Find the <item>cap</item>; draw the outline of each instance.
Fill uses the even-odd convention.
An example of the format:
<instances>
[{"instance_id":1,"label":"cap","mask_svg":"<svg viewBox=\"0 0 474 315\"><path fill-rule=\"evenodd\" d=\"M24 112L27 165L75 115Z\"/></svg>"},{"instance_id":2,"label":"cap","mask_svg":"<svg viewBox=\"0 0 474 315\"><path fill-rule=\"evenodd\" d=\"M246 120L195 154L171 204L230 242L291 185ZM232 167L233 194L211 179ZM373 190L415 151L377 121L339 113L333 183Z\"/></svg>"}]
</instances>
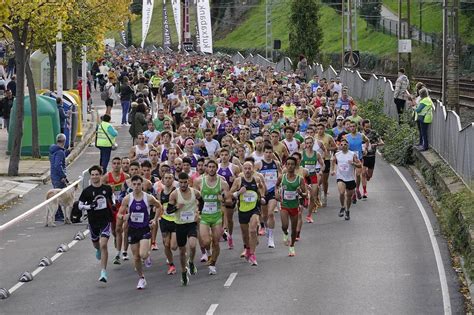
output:
<instances>
[{"instance_id":1,"label":"cap","mask_svg":"<svg viewBox=\"0 0 474 315\"><path fill-rule=\"evenodd\" d=\"M344 117L340 115L338 116L337 116L336 120L344 120Z\"/></svg>"}]
</instances>

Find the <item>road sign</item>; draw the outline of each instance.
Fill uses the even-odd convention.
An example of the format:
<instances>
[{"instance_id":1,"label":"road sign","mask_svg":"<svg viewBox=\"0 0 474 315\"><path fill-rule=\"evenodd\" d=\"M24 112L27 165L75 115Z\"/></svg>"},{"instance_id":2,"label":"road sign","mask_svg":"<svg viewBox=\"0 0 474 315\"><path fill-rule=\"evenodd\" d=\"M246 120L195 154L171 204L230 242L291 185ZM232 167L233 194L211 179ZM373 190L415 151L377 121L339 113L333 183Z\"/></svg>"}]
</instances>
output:
<instances>
[{"instance_id":1,"label":"road sign","mask_svg":"<svg viewBox=\"0 0 474 315\"><path fill-rule=\"evenodd\" d=\"M359 51L355 50L351 51L345 51L344 56L344 66L347 67L356 68L360 67L360 56Z\"/></svg>"},{"instance_id":2,"label":"road sign","mask_svg":"<svg viewBox=\"0 0 474 315\"><path fill-rule=\"evenodd\" d=\"M184 42L183 45L184 50L188 52L192 52L194 49L194 47L193 42Z\"/></svg>"},{"instance_id":3,"label":"road sign","mask_svg":"<svg viewBox=\"0 0 474 315\"><path fill-rule=\"evenodd\" d=\"M411 53L412 51L412 43L411 39L403 39L398 41L398 52L401 53Z\"/></svg>"}]
</instances>

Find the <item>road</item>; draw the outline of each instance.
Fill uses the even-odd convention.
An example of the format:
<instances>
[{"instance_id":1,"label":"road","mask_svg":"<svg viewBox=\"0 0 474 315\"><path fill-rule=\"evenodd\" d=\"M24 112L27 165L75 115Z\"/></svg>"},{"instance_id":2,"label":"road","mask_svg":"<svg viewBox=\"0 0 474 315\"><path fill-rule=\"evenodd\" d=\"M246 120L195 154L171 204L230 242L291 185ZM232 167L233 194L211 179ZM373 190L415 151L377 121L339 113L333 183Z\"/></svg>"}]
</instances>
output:
<instances>
[{"instance_id":1,"label":"road","mask_svg":"<svg viewBox=\"0 0 474 315\"><path fill-rule=\"evenodd\" d=\"M206 265L197 262L198 275L192 276L188 287L181 287L178 275L168 276L162 248L152 254L154 265L145 271L148 283L146 290L140 291L135 290L137 278L130 261L118 266L109 264L109 282L105 285L98 282L100 268L89 238L79 242L36 276L33 281L22 286L6 300L0 300L0 314L206 314L210 308L215 310L214 314L424 314L444 314L441 285L434 253L426 226L415 201L393 168L379 158L374 177L369 186L369 199L354 206L351 212L351 220L347 222L336 216L339 210L334 179L331 179L328 207L320 209L314 224L304 224L301 241L296 246L296 257L290 258L286 247L282 243L282 234L278 214L276 232L277 248L268 249L262 236L257 252L258 267L253 267L238 257L243 246L238 225L234 236L236 249L229 251L224 243L217 266L219 274L209 277ZM54 255L58 245L64 242L69 243L77 231L86 229L85 224L44 228L42 213L0 234L0 287L10 288L15 285L20 274L26 270L33 271L41 257ZM401 170L423 205L433 226L444 264L452 313L463 313L463 302L456 274L452 269L446 242L439 234L439 229L431 209L406 170ZM22 204L17 205L1 218L0 224L44 199L45 186L29 192ZM89 147L70 168L71 174L77 175L88 166L98 162L97 148ZM130 144L127 128L120 128L118 156L125 155ZM232 273L238 273L229 287L223 287ZM118 121L118 109L112 119ZM113 252L111 241L108 248Z\"/></svg>"}]
</instances>

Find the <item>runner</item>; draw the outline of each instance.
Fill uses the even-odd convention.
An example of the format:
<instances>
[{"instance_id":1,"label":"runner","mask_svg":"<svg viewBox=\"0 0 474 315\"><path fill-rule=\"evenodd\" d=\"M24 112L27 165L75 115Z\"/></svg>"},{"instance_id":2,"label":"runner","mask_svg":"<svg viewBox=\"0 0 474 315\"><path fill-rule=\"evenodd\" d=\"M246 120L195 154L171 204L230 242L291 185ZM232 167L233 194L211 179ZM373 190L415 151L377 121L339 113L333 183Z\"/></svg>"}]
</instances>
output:
<instances>
[{"instance_id":1,"label":"runner","mask_svg":"<svg viewBox=\"0 0 474 315\"><path fill-rule=\"evenodd\" d=\"M289 246L289 257L295 256L295 244L297 236L297 230L299 207L299 203L298 198L308 198L306 187L306 185L303 178L295 173L298 162L295 157L289 157L286 162L286 172L282 177L280 197L281 203L281 212L282 230L284 234L284 241L285 245ZM291 226L291 240L288 242L288 226L290 220Z\"/></svg>"},{"instance_id":2,"label":"runner","mask_svg":"<svg viewBox=\"0 0 474 315\"><path fill-rule=\"evenodd\" d=\"M354 193L354 189L356 188L356 183L354 177L354 168L361 168L362 165L358 158L356 153L348 150L348 141L342 138L341 142L342 150L336 153L332 160L332 176L336 175L338 189L341 208L339 213L339 217L344 216L345 220L350 220L350 212L351 200Z\"/></svg>"},{"instance_id":3,"label":"runner","mask_svg":"<svg viewBox=\"0 0 474 315\"><path fill-rule=\"evenodd\" d=\"M154 148L152 144L146 144L145 141L145 136L143 133L139 133L137 137L137 144L134 146L132 146L129 152L129 157L131 161L136 161L140 164L146 160L149 161L149 153L150 149Z\"/></svg>"},{"instance_id":4,"label":"runner","mask_svg":"<svg viewBox=\"0 0 474 315\"><path fill-rule=\"evenodd\" d=\"M336 144L333 137L324 132L327 130L323 124L320 123L316 125L316 135L315 140L322 142L323 146L324 146L323 151L318 152L323 155L325 168L322 170L321 181L320 185L322 185L321 203L323 207L327 207L327 201L328 189L329 185L328 182L330 169L331 159L331 152L335 152L337 148Z\"/></svg>"},{"instance_id":5,"label":"runner","mask_svg":"<svg viewBox=\"0 0 474 315\"><path fill-rule=\"evenodd\" d=\"M275 194L275 190L281 181L281 167L279 162L273 159L273 147L268 144L264 146L264 154L263 159L255 164L255 169L264 176L264 181L266 186L267 192L265 196L266 204L262 205L262 216L261 216L266 228L266 232L267 240L267 246L270 248L275 248L274 238L273 234L275 225L274 211L277 205L277 202Z\"/></svg>"},{"instance_id":6,"label":"runner","mask_svg":"<svg viewBox=\"0 0 474 315\"><path fill-rule=\"evenodd\" d=\"M265 196L265 187L263 182L259 177L254 174L253 164L247 161L243 165L243 174L236 178L230 191L236 199L239 198L239 205L238 210L239 220L245 252L245 258L252 266L257 266L256 256L255 252L257 244L257 231L259 223L260 209L260 203L265 203L264 194Z\"/></svg>"},{"instance_id":7,"label":"runner","mask_svg":"<svg viewBox=\"0 0 474 315\"><path fill-rule=\"evenodd\" d=\"M198 200L202 201L202 199L199 192L188 186L189 175L181 172L178 177L179 183L179 189L173 191L170 196L167 211L168 214L176 212L176 233L177 243L180 253L181 273L181 283L183 286L187 286L189 282L188 274L193 275L197 273L197 269L194 264L194 260L196 251L197 223L199 221ZM186 245L189 244L189 254L186 253Z\"/></svg>"},{"instance_id":8,"label":"runner","mask_svg":"<svg viewBox=\"0 0 474 315\"><path fill-rule=\"evenodd\" d=\"M212 240L212 255L208 262L209 264L209 275L217 275L216 264L220 251L219 241L223 232L222 225L223 221L222 204L226 195L228 195L229 187L225 179L218 175L217 174L218 163L213 160L209 160L207 164L207 175L202 176L195 181L194 188L200 192L203 200L203 204L201 208L201 216L199 232L202 241L201 246L205 248L208 252L210 250L211 242Z\"/></svg>"},{"instance_id":9,"label":"runner","mask_svg":"<svg viewBox=\"0 0 474 315\"><path fill-rule=\"evenodd\" d=\"M351 132L344 137L348 143L348 149L356 153L359 160L363 161L363 156L367 147L366 147L364 151L363 143L370 143L369 139L363 134L357 131L358 129L356 122L351 122L349 130ZM361 180L362 168L355 168L356 175L355 179L356 183L356 188L355 193L352 197L352 202L355 204L357 200L362 198L359 187L360 187Z\"/></svg>"},{"instance_id":10,"label":"runner","mask_svg":"<svg viewBox=\"0 0 474 315\"><path fill-rule=\"evenodd\" d=\"M367 119L362 121L362 126L364 135L369 139L369 142L365 143L366 149L366 154L363 159L362 185L363 187L363 197L364 199L368 198L367 186L368 182L372 178L375 165L376 153L377 147L384 145L384 142L377 132L371 128L371 122Z\"/></svg>"},{"instance_id":11,"label":"runner","mask_svg":"<svg viewBox=\"0 0 474 315\"><path fill-rule=\"evenodd\" d=\"M144 289L147 284L144 274L142 265L142 261L145 261L145 267L151 267L150 246L151 231L150 228L158 224L158 215L155 215L153 220L150 213L156 209L161 212L161 203L148 193L143 192L143 178L138 175L133 175L131 180L133 191L124 198L119 211L118 220L118 224L121 224L123 220L128 221L128 242L131 246L132 253L134 258L134 266L139 277L137 289Z\"/></svg>"},{"instance_id":12,"label":"runner","mask_svg":"<svg viewBox=\"0 0 474 315\"><path fill-rule=\"evenodd\" d=\"M108 241L110 237L111 229L113 197L113 193L111 187L101 183L102 167L95 165L88 169L91 184L83 190L79 198L79 209L88 213L89 230L91 235L91 240L96 251L96 258L100 261L101 267L101 271L99 281L106 283L108 281L106 267L107 269L108 251Z\"/></svg>"}]
</instances>

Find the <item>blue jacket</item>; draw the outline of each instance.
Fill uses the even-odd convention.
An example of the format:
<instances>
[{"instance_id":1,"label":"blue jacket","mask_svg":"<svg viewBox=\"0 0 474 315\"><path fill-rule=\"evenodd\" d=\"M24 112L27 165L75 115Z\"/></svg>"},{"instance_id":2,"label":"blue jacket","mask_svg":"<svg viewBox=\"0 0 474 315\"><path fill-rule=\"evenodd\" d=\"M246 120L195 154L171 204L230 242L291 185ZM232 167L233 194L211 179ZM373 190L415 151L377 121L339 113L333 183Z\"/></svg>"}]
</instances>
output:
<instances>
[{"instance_id":1,"label":"blue jacket","mask_svg":"<svg viewBox=\"0 0 474 315\"><path fill-rule=\"evenodd\" d=\"M63 178L67 178L66 169L66 154L65 149L55 144L52 144L49 149L50 168L51 180L54 181L59 181Z\"/></svg>"}]
</instances>

